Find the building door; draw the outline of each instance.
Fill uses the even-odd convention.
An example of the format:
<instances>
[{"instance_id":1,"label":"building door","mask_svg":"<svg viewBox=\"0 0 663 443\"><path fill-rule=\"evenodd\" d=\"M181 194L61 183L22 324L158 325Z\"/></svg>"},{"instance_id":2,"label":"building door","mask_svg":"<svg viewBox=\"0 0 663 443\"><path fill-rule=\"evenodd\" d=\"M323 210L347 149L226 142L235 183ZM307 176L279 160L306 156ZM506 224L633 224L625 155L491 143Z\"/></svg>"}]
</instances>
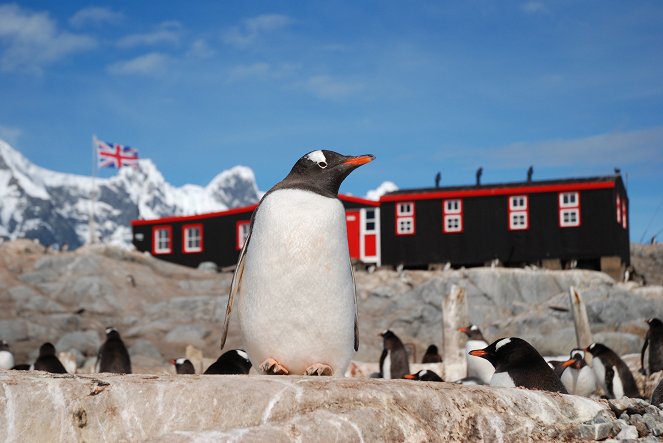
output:
<instances>
[{"instance_id":1,"label":"building door","mask_svg":"<svg viewBox=\"0 0 663 443\"><path fill-rule=\"evenodd\" d=\"M362 261L366 263L374 263L380 265L380 253L379 208L366 208L361 210L361 229L360 236L361 240L360 247L360 256Z\"/></svg>"},{"instance_id":2,"label":"building door","mask_svg":"<svg viewBox=\"0 0 663 443\"><path fill-rule=\"evenodd\" d=\"M346 210L346 220L348 240L349 251L351 259L360 259L360 210Z\"/></svg>"}]
</instances>

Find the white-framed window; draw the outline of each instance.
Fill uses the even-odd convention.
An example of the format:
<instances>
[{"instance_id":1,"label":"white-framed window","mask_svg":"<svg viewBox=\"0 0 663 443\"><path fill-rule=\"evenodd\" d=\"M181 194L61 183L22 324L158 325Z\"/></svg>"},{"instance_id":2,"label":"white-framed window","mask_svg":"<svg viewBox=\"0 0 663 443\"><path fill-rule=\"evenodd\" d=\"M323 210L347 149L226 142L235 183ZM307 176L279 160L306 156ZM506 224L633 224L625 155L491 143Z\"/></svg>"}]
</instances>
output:
<instances>
[{"instance_id":1,"label":"white-framed window","mask_svg":"<svg viewBox=\"0 0 663 443\"><path fill-rule=\"evenodd\" d=\"M509 230L526 230L529 228L528 213L528 195L516 195L508 197L508 216Z\"/></svg>"},{"instance_id":2,"label":"white-framed window","mask_svg":"<svg viewBox=\"0 0 663 443\"><path fill-rule=\"evenodd\" d=\"M153 229L153 252L155 255L160 254L168 254L172 252L172 226L155 226Z\"/></svg>"},{"instance_id":3,"label":"white-framed window","mask_svg":"<svg viewBox=\"0 0 663 443\"><path fill-rule=\"evenodd\" d=\"M364 229L364 233L376 233L376 210L371 208L367 208L364 212L364 222L365 220Z\"/></svg>"},{"instance_id":4,"label":"white-framed window","mask_svg":"<svg viewBox=\"0 0 663 443\"><path fill-rule=\"evenodd\" d=\"M628 225L627 220L627 209L626 202L623 198L621 202L622 221L622 225L623 229L627 229Z\"/></svg>"},{"instance_id":5,"label":"white-framed window","mask_svg":"<svg viewBox=\"0 0 663 443\"><path fill-rule=\"evenodd\" d=\"M409 202L396 202L396 235L415 235L415 203L411 201Z\"/></svg>"},{"instance_id":6,"label":"white-framed window","mask_svg":"<svg viewBox=\"0 0 663 443\"><path fill-rule=\"evenodd\" d=\"M616 196L616 219L618 224L621 224L621 201L620 196L618 193Z\"/></svg>"},{"instance_id":7,"label":"white-framed window","mask_svg":"<svg viewBox=\"0 0 663 443\"><path fill-rule=\"evenodd\" d=\"M559 210L559 226L563 228L577 227L581 225L580 212L580 197L579 193L574 191L575 192L560 192L558 196Z\"/></svg>"},{"instance_id":8,"label":"white-framed window","mask_svg":"<svg viewBox=\"0 0 663 443\"><path fill-rule=\"evenodd\" d=\"M241 220L236 222L236 249L239 250L243 249L244 244L250 233L250 220Z\"/></svg>"},{"instance_id":9,"label":"white-framed window","mask_svg":"<svg viewBox=\"0 0 663 443\"><path fill-rule=\"evenodd\" d=\"M203 248L203 229L202 224L196 224L192 225L183 225L183 253L193 253L202 252Z\"/></svg>"},{"instance_id":10,"label":"white-framed window","mask_svg":"<svg viewBox=\"0 0 663 443\"><path fill-rule=\"evenodd\" d=\"M448 200L443 200L442 207L443 207L442 228L443 233L454 233L463 232L463 207L462 200L458 199L450 199Z\"/></svg>"}]
</instances>

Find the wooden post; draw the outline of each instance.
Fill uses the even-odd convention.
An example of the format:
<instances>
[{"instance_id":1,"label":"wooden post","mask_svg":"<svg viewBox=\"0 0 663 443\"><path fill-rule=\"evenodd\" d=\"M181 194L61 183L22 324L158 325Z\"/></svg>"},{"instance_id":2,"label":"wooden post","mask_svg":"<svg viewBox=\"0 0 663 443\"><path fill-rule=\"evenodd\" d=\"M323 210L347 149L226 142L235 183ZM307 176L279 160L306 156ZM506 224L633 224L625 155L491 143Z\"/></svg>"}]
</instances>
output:
<instances>
[{"instance_id":1,"label":"wooden post","mask_svg":"<svg viewBox=\"0 0 663 443\"><path fill-rule=\"evenodd\" d=\"M462 333L457 331L459 328L468 326L468 321L467 305L464 289L456 285L452 285L450 293L443 300L442 306L443 320L443 357L445 373L444 380L452 382L465 377L467 373L466 360L464 353L464 344Z\"/></svg>"},{"instance_id":2,"label":"wooden post","mask_svg":"<svg viewBox=\"0 0 663 443\"><path fill-rule=\"evenodd\" d=\"M577 343L577 347L581 348L585 348L590 345L593 341L585 304L580 293L572 285L569 290L571 306L574 320ZM587 352L585 355L586 362L591 363L592 355Z\"/></svg>"}]
</instances>

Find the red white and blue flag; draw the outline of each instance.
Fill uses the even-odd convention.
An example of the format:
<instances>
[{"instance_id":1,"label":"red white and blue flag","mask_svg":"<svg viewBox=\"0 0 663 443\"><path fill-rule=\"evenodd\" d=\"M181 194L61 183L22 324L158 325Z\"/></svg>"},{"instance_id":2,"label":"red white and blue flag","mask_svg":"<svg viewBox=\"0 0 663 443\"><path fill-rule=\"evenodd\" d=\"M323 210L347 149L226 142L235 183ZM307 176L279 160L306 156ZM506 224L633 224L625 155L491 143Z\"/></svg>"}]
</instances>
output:
<instances>
[{"instance_id":1,"label":"red white and blue flag","mask_svg":"<svg viewBox=\"0 0 663 443\"><path fill-rule=\"evenodd\" d=\"M94 143L97 149L98 168L120 168L124 166L138 166L138 150L131 147L118 144L110 143L94 138Z\"/></svg>"}]
</instances>

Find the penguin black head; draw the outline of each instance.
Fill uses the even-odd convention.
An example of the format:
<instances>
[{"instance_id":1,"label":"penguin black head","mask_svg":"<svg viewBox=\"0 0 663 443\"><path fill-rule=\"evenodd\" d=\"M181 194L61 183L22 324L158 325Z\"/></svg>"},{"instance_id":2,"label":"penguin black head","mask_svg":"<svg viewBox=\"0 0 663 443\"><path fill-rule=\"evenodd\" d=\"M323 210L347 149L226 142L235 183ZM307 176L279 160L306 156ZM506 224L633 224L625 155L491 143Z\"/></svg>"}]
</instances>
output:
<instances>
[{"instance_id":1,"label":"penguin black head","mask_svg":"<svg viewBox=\"0 0 663 443\"><path fill-rule=\"evenodd\" d=\"M8 343L4 340L0 340L0 351L9 351L10 349L10 347Z\"/></svg>"},{"instance_id":2,"label":"penguin black head","mask_svg":"<svg viewBox=\"0 0 663 443\"><path fill-rule=\"evenodd\" d=\"M517 337L509 337L496 340L484 349L473 350L468 353L471 355L484 358L490 362L496 368L506 368L516 366L528 365L533 358L542 358L536 349L524 340Z\"/></svg>"},{"instance_id":3,"label":"penguin black head","mask_svg":"<svg viewBox=\"0 0 663 443\"><path fill-rule=\"evenodd\" d=\"M561 364L564 367L571 367L578 370L582 369L586 365L585 356L585 352L583 349L575 348L570 353L570 358L566 361Z\"/></svg>"},{"instance_id":4,"label":"penguin black head","mask_svg":"<svg viewBox=\"0 0 663 443\"><path fill-rule=\"evenodd\" d=\"M42 344L39 350L39 357L55 356L56 351L54 346L51 342L47 342L43 344Z\"/></svg>"},{"instance_id":5,"label":"penguin black head","mask_svg":"<svg viewBox=\"0 0 663 443\"><path fill-rule=\"evenodd\" d=\"M108 339L120 339L120 335L118 331L113 327L107 327L105 330L107 338Z\"/></svg>"},{"instance_id":6,"label":"penguin black head","mask_svg":"<svg viewBox=\"0 0 663 443\"><path fill-rule=\"evenodd\" d=\"M439 353L438 347L434 344L430 344L426 350L422 359L422 363L432 363L441 362L442 358Z\"/></svg>"},{"instance_id":7,"label":"penguin black head","mask_svg":"<svg viewBox=\"0 0 663 443\"><path fill-rule=\"evenodd\" d=\"M649 324L650 328L654 329L663 328L663 322L657 318L651 318L645 321Z\"/></svg>"},{"instance_id":8,"label":"penguin black head","mask_svg":"<svg viewBox=\"0 0 663 443\"><path fill-rule=\"evenodd\" d=\"M286 178L272 189L293 188L301 188L313 191L326 196L336 197L342 182L353 170L362 165L374 161L374 155L347 156L328 150L315 150L304 155L297 161Z\"/></svg>"},{"instance_id":9,"label":"penguin black head","mask_svg":"<svg viewBox=\"0 0 663 443\"><path fill-rule=\"evenodd\" d=\"M379 335L383 337L383 343L385 349L393 350L398 347L403 347L402 343L398 336L390 330L387 330L379 334Z\"/></svg>"},{"instance_id":10,"label":"penguin black head","mask_svg":"<svg viewBox=\"0 0 663 443\"><path fill-rule=\"evenodd\" d=\"M600 343L594 343L591 344L587 347L582 350L589 352L594 356L597 356L607 352L612 352L612 350L606 346Z\"/></svg>"},{"instance_id":11,"label":"penguin black head","mask_svg":"<svg viewBox=\"0 0 663 443\"><path fill-rule=\"evenodd\" d=\"M482 334L481 330L478 326L474 324L471 324L466 327L463 328L459 328L458 331L461 332L465 333L469 339L476 340L481 340L486 341Z\"/></svg>"},{"instance_id":12,"label":"penguin black head","mask_svg":"<svg viewBox=\"0 0 663 443\"><path fill-rule=\"evenodd\" d=\"M436 373L434 371L426 370L421 370L416 373L405 375L403 378L405 379L423 381L428 381L443 382L442 378Z\"/></svg>"},{"instance_id":13,"label":"penguin black head","mask_svg":"<svg viewBox=\"0 0 663 443\"><path fill-rule=\"evenodd\" d=\"M195 370L193 365L189 359L183 358L177 358L179 359L174 359L169 362L174 365L176 369L177 374L195 374Z\"/></svg>"}]
</instances>

